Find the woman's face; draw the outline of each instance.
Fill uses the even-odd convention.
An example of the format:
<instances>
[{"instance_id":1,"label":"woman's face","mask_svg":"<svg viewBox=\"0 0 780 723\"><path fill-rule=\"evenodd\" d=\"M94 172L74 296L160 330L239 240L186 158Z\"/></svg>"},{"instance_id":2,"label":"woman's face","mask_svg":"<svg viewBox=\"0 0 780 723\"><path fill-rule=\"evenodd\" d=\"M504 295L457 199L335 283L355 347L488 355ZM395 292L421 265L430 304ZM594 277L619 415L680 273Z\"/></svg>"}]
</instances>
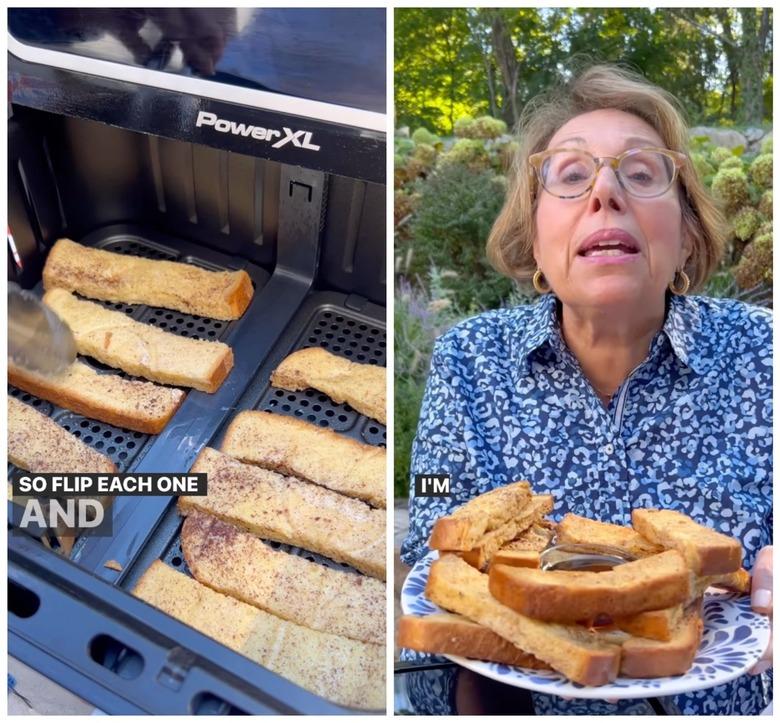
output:
<instances>
[{"instance_id":1,"label":"woman's face","mask_svg":"<svg viewBox=\"0 0 780 723\"><path fill-rule=\"evenodd\" d=\"M677 270L682 268L690 252L690 243L684 239L677 181L662 195L652 198L639 198L629 195L620 185L612 168L605 166L599 169L594 186L589 193L575 199L561 199L540 188L536 214L537 233L534 243L534 257L545 278L562 303L578 307L605 307L637 303L662 305L666 288ZM616 157L630 148L651 146L665 148L664 142L650 125L635 115L614 109L604 109L586 113L572 119L559 129L551 139L548 148L566 147L581 148L596 157ZM615 237L626 239L635 247L635 253L617 253L582 249L594 232L613 229Z\"/></svg>"}]
</instances>

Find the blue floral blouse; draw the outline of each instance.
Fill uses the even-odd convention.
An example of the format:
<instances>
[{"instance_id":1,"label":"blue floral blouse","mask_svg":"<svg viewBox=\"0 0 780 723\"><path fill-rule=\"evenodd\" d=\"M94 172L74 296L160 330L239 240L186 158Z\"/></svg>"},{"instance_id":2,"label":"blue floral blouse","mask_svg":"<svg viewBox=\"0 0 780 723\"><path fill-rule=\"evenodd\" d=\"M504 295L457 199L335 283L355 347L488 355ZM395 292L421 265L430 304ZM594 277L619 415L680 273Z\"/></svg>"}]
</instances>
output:
<instances>
[{"instance_id":1,"label":"blue floral blouse","mask_svg":"<svg viewBox=\"0 0 780 723\"><path fill-rule=\"evenodd\" d=\"M551 493L556 501L552 515L557 521L567 512L620 524L630 524L630 510L639 507L674 508L742 541L745 567L751 569L757 552L772 541L772 319L770 311L728 299L669 296L665 324L652 340L648 354L604 407L561 336L556 296L548 293L533 305L490 311L460 323L437 340L412 453L411 474L451 474L451 496L415 498L413 484L409 501L410 531L402 547L402 560L410 566L428 551L427 542L434 520L476 495L517 480L530 480L535 493ZM728 685L675 698L682 714L757 714L771 701L771 672L760 676L745 676ZM633 712L637 701L611 706L533 694L537 713Z\"/></svg>"}]
</instances>

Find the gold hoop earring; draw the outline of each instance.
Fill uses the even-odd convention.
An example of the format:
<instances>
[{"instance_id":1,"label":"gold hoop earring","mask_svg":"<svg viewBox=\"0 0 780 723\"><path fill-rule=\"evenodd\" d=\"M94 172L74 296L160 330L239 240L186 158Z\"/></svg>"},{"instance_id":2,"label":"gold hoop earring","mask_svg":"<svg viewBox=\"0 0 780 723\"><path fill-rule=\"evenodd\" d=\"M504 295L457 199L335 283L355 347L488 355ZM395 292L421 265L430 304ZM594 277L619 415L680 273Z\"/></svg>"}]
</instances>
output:
<instances>
[{"instance_id":1,"label":"gold hoop earring","mask_svg":"<svg viewBox=\"0 0 780 723\"><path fill-rule=\"evenodd\" d=\"M543 284L544 278L542 271L539 269L537 269L533 276L532 282L535 289L539 294L545 294L551 292L551 286Z\"/></svg>"},{"instance_id":2,"label":"gold hoop earring","mask_svg":"<svg viewBox=\"0 0 780 723\"><path fill-rule=\"evenodd\" d=\"M685 295L690 287L690 279L684 270L680 270L675 273L674 279L670 283L668 288L674 295ZM677 282L679 276L682 280L679 286Z\"/></svg>"}]
</instances>

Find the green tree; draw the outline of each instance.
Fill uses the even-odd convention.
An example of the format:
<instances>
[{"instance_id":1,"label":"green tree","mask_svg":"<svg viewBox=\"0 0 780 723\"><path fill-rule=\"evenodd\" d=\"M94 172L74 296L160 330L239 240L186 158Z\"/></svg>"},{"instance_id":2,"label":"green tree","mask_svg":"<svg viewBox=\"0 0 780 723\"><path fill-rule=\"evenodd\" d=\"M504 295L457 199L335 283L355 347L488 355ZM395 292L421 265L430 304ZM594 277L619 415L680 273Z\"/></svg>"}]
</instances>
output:
<instances>
[{"instance_id":1,"label":"green tree","mask_svg":"<svg viewBox=\"0 0 780 723\"><path fill-rule=\"evenodd\" d=\"M440 133L451 134L453 122L463 115L479 116L487 113L504 119L511 128L529 99L576 70L580 58L628 64L679 98L693 123L721 123L759 124L771 114L772 9L768 8L705 8L667 9L631 8L410 8L396 10L395 54L397 123L413 126L426 125Z\"/></svg>"}]
</instances>

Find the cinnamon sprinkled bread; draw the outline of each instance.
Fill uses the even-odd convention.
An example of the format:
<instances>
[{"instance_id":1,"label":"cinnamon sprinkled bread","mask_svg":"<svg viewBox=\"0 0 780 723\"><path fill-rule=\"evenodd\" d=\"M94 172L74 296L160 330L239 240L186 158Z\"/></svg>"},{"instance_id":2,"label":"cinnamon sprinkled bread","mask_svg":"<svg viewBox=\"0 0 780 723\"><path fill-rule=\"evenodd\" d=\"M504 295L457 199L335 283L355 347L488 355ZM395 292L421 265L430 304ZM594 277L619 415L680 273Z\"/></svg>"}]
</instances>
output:
<instances>
[{"instance_id":1,"label":"cinnamon sprinkled bread","mask_svg":"<svg viewBox=\"0 0 780 723\"><path fill-rule=\"evenodd\" d=\"M528 482L522 481L497 488L474 498L456 509L449 515L439 518L435 523L429 542L430 549L468 551L474 548L487 533L501 527L521 514L531 500L530 486Z\"/></svg>"},{"instance_id":2,"label":"cinnamon sprinkled bread","mask_svg":"<svg viewBox=\"0 0 780 723\"><path fill-rule=\"evenodd\" d=\"M182 550L189 569L197 580L211 588L303 626L353 639L385 645L386 585L378 580L342 570L333 569L310 561L303 557L274 549L255 536L210 515L195 513L186 518L181 535Z\"/></svg>"},{"instance_id":3,"label":"cinnamon sprinkled bread","mask_svg":"<svg viewBox=\"0 0 780 723\"><path fill-rule=\"evenodd\" d=\"M581 685L603 685L617 678L620 661L620 647L599 634L580 626L542 622L520 614L495 599L488 590L488 576L480 572L454 554L445 554L431 565L426 591L427 597L442 608L462 615L488 628L521 649L533 655Z\"/></svg>"},{"instance_id":4,"label":"cinnamon sprinkled bread","mask_svg":"<svg viewBox=\"0 0 780 723\"><path fill-rule=\"evenodd\" d=\"M44 295L43 300L72 330L79 353L136 376L163 384L191 387L211 394L218 389L233 367L233 353L229 346L217 341L208 341L184 337L132 319L122 312L109 310L96 303L80 299L64 289L52 289Z\"/></svg>"},{"instance_id":5,"label":"cinnamon sprinkled bread","mask_svg":"<svg viewBox=\"0 0 780 723\"><path fill-rule=\"evenodd\" d=\"M635 509L632 513L632 525L639 533L652 542L665 548L678 550L695 573L704 576L737 572L741 567L742 551L740 543L735 539L699 524L686 515L673 510Z\"/></svg>"},{"instance_id":6,"label":"cinnamon sprinkled bread","mask_svg":"<svg viewBox=\"0 0 780 723\"><path fill-rule=\"evenodd\" d=\"M134 595L268 669L319 695L342 705L371 710L385 709L385 647L309 629L282 619L211 589L157 560L149 567L133 590Z\"/></svg>"},{"instance_id":7,"label":"cinnamon sprinkled bread","mask_svg":"<svg viewBox=\"0 0 780 723\"><path fill-rule=\"evenodd\" d=\"M410 615L402 616L399 621L397 638L399 646L422 652L456 655L464 657L535 669L550 669L549 665L522 650L489 629L462 616L449 613L439 613L421 617Z\"/></svg>"},{"instance_id":8,"label":"cinnamon sprinkled bread","mask_svg":"<svg viewBox=\"0 0 780 723\"><path fill-rule=\"evenodd\" d=\"M567 513L557 525L556 540L557 544L583 544L604 545L614 547L624 551L636 558L640 558L656 554L663 551L663 547L648 540L632 528L589 519L572 513Z\"/></svg>"},{"instance_id":9,"label":"cinnamon sprinkled bread","mask_svg":"<svg viewBox=\"0 0 780 723\"><path fill-rule=\"evenodd\" d=\"M68 239L60 239L50 250L43 271L44 289L62 288L90 298L132 304L145 304L221 320L239 319L248 306L254 293L250 277L245 271L210 271L191 264L130 256L81 245Z\"/></svg>"},{"instance_id":10,"label":"cinnamon sprinkled bread","mask_svg":"<svg viewBox=\"0 0 780 723\"><path fill-rule=\"evenodd\" d=\"M386 507L386 449L364 444L334 432L291 417L260 411L243 411L234 418L228 428L221 446L222 451L240 460L318 484L345 495L363 500L376 507Z\"/></svg>"},{"instance_id":11,"label":"cinnamon sprinkled bread","mask_svg":"<svg viewBox=\"0 0 780 723\"><path fill-rule=\"evenodd\" d=\"M249 531L264 539L273 540L301 547L351 565L363 573L385 580L385 548L386 512L310 483L240 462L211 448L204 448L191 469L192 473L204 472L208 474L208 496L181 496L178 503L180 512L185 516L193 511L209 513Z\"/></svg>"},{"instance_id":12,"label":"cinnamon sprinkled bread","mask_svg":"<svg viewBox=\"0 0 780 723\"><path fill-rule=\"evenodd\" d=\"M35 473L57 472L110 473L116 472L116 467L110 459L89 446L48 417L29 405L9 395L8 400L8 457L10 462L20 468Z\"/></svg>"},{"instance_id":13,"label":"cinnamon sprinkled bread","mask_svg":"<svg viewBox=\"0 0 780 723\"><path fill-rule=\"evenodd\" d=\"M275 387L296 391L312 388L322 392L338 403L345 402L358 412L386 424L386 369L376 365L356 363L331 353L319 347L313 347L294 352L285 358L271 376L271 384Z\"/></svg>"},{"instance_id":14,"label":"cinnamon sprinkled bread","mask_svg":"<svg viewBox=\"0 0 780 723\"><path fill-rule=\"evenodd\" d=\"M703 625L700 611L701 603L699 601L692 604L682 615L666 641L662 641L639 637L632 637L623 643L622 650L620 672L625 676L639 678L662 677L685 674L693 663L701 640Z\"/></svg>"},{"instance_id":15,"label":"cinnamon sprinkled bread","mask_svg":"<svg viewBox=\"0 0 780 723\"><path fill-rule=\"evenodd\" d=\"M114 374L100 374L82 362L77 360L64 371L54 376L45 376L31 372L9 362L8 375L11 384L38 397L85 416L120 427L149 434L158 434L177 410L186 395L182 390L164 387L145 381L128 380Z\"/></svg>"},{"instance_id":16,"label":"cinnamon sprinkled bread","mask_svg":"<svg viewBox=\"0 0 780 723\"><path fill-rule=\"evenodd\" d=\"M477 569L485 570L491 562L492 558L504 544L514 539L543 516L551 511L553 507L553 495L533 495L527 505L519 515L493 530L486 533L471 550L459 553L462 558Z\"/></svg>"},{"instance_id":17,"label":"cinnamon sprinkled bread","mask_svg":"<svg viewBox=\"0 0 780 723\"><path fill-rule=\"evenodd\" d=\"M631 615L644 611L669 607L686 601L692 589L692 575L685 561L678 551L670 550L654 556L623 564L604 572L547 571L498 565L492 566L490 572L490 592L497 599L520 613L541 620L560 622L575 622L605 614L611 617Z\"/></svg>"}]
</instances>

